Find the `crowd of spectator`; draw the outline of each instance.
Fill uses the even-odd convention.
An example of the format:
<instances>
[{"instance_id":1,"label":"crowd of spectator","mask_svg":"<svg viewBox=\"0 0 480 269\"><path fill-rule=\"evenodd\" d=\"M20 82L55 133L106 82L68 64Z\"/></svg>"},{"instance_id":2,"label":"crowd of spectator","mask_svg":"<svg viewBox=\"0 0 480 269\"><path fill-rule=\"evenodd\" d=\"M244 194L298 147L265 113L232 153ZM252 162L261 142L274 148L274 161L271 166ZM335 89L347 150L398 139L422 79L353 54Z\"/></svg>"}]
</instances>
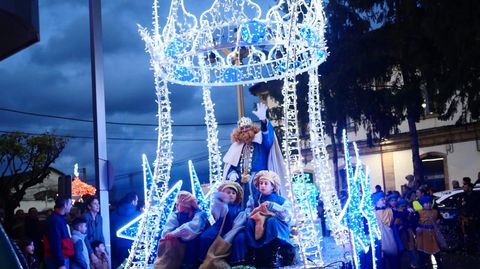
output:
<instances>
[{"instance_id":1,"label":"crowd of spectator","mask_svg":"<svg viewBox=\"0 0 480 269\"><path fill-rule=\"evenodd\" d=\"M415 179L413 175L408 175L406 184L402 186L402 192L396 191L383 192L380 185L375 186L375 191L371 196L381 234L377 255L380 268L394 269L401 268L402 261L407 260L411 268L443 268L442 251L451 251L453 245L444 237L445 229L441 228L443 220L439 214L438 205L435 201L432 191L427 184L423 184ZM480 212L479 211L479 195L473 193L474 186L470 178L464 177L462 188L457 180L452 181L452 190L463 189L464 193L459 210L460 214L447 229L451 231L451 227L459 227L458 232L461 236L458 250L467 255L478 255L479 239L478 229Z\"/></svg>"}]
</instances>

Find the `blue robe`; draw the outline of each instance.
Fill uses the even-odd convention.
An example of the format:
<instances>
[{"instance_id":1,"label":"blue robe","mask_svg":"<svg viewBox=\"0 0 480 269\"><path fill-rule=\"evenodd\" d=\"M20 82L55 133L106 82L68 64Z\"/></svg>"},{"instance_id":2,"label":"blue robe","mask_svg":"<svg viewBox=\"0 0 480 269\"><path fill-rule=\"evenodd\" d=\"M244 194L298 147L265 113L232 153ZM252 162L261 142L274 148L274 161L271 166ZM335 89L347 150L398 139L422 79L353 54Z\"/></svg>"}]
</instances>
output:
<instances>
[{"instance_id":1,"label":"blue robe","mask_svg":"<svg viewBox=\"0 0 480 269\"><path fill-rule=\"evenodd\" d=\"M233 240L231 249L231 253L228 259L229 263L236 263L245 261L246 253L247 252L246 245L245 230L242 228L235 236ZM219 233L224 217L220 217L217 221L200 236L200 244L199 257L202 262L207 253L208 249L215 239ZM228 204L228 212L226 216L225 222L221 235L222 237L233 228L234 221L241 212L243 212L241 205L237 204Z\"/></svg>"},{"instance_id":2,"label":"blue robe","mask_svg":"<svg viewBox=\"0 0 480 269\"><path fill-rule=\"evenodd\" d=\"M262 203L268 201L270 202L269 211L275 213L275 216L267 218L264 225L264 235L258 240L255 239L255 223L253 219L248 219L246 227L246 236L248 245L253 248L261 248L268 245L273 239L278 239L281 246L294 246L290 240L291 205L289 201L275 192L269 195L262 195L256 190L252 198L249 199L248 208L247 210L250 211L257 207Z\"/></svg>"},{"instance_id":3,"label":"blue robe","mask_svg":"<svg viewBox=\"0 0 480 269\"><path fill-rule=\"evenodd\" d=\"M163 229L162 234L162 239L165 235L165 234L170 232L176 236L178 240L186 245L185 249L185 253L182 264L186 264L193 265L198 262L198 254L199 236L206 227L208 222L207 214L199 209L196 209L190 217L187 213L177 212L173 212L169 217Z\"/></svg>"},{"instance_id":4,"label":"blue robe","mask_svg":"<svg viewBox=\"0 0 480 269\"><path fill-rule=\"evenodd\" d=\"M274 129L270 121L267 121L266 126L266 130L261 132L261 143L252 142L253 149L250 173L252 180L256 173L260 171L269 169L268 164L268 157L270 153L271 148L274 143L275 136ZM229 175L236 172L239 177L238 182L243 187L244 191L244 199L242 203L242 207L245 208L247 202L249 197L253 191L254 187L253 184L253 180L245 184L241 184L241 178L242 172L240 163L244 161L240 158L239 162L235 165L231 165L228 169L227 175ZM246 143L243 147L247 146Z\"/></svg>"}]
</instances>

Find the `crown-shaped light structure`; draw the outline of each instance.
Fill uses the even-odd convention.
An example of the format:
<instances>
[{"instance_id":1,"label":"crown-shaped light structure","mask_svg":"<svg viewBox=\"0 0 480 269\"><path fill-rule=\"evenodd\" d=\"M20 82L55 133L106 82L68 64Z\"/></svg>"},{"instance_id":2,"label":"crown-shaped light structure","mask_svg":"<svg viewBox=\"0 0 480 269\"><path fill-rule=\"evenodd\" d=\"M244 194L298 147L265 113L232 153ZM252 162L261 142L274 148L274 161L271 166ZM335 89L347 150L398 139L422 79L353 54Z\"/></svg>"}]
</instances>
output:
<instances>
[{"instance_id":1,"label":"crown-shaped light structure","mask_svg":"<svg viewBox=\"0 0 480 269\"><path fill-rule=\"evenodd\" d=\"M154 40L155 52L155 70L167 81L183 85L214 86L249 84L284 78L291 67L295 68L297 73L301 73L315 68L326 59L326 44L324 37L325 18L320 0L280 0L263 15L260 5L250 0L215 0L210 8L202 13L198 18L186 10L183 0L172 0L166 26L161 31L157 23L154 27L155 35L147 38ZM302 13L292 25L291 15L284 7L302 6ZM293 63L288 57L287 47L294 47L296 51L296 56ZM153 17L158 18L156 2ZM291 31L295 32L294 37L290 36ZM143 30L143 35L148 32Z\"/></svg>"},{"instance_id":2,"label":"crown-shaped light structure","mask_svg":"<svg viewBox=\"0 0 480 269\"><path fill-rule=\"evenodd\" d=\"M172 162L172 127L169 83L202 87L209 156L209 177L212 188L221 181L222 169L220 148L218 144L218 131L210 89L215 86L242 85L281 79L285 82L282 89L284 118L282 123L283 133L283 147L286 168L284 185L289 199L293 202L296 225L302 232L294 239L299 245L304 266L310 261L319 266L323 265L319 235L315 228L316 211L311 203L305 203L310 197L306 191L299 193L297 189L307 190L302 158L297 117L296 92L296 75L308 71L310 76L309 93L318 90L317 67L326 60L327 50L324 38L325 18L321 0L279 0L263 14L261 5L252 0L214 0L211 6L197 17L186 10L183 0L172 0L165 26L161 29L159 23L159 0L154 0L153 11L153 31L139 26L141 35L146 44L146 49L151 59L150 63L154 72L158 107L158 141L152 190L153 197L162 197L166 195ZM332 206L327 206L327 219L332 218L329 224L339 224L340 207L333 186L333 177L327 172L329 168L322 130L321 114L317 113L320 106L318 99L309 100L309 108L314 108L310 118L316 145L322 146L322 150L315 155L315 175L322 199L327 203L332 202ZM141 256L149 256L156 237L145 231L137 233L140 243L133 245L128 262L137 261L133 267L142 268L151 261ZM337 242L345 242L345 234L343 225L331 227L336 235ZM295 191L292 184L294 177L297 178Z\"/></svg>"}]
</instances>

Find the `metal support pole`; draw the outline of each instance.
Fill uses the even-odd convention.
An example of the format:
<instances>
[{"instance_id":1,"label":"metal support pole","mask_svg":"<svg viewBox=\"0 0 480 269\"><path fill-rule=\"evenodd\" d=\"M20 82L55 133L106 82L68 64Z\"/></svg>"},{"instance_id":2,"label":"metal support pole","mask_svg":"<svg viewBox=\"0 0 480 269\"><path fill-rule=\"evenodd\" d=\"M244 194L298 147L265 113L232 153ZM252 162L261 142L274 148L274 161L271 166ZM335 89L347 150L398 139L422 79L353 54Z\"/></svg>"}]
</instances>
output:
<instances>
[{"instance_id":1,"label":"metal support pole","mask_svg":"<svg viewBox=\"0 0 480 269\"><path fill-rule=\"evenodd\" d=\"M243 89L243 85L237 85L237 105L238 119L242 118L245 114L244 107L244 102Z\"/></svg>"},{"instance_id":2,"label":"metal support pole","mask_svg":"<svg viewBox=\"0 0 480 269\"><path fill-rule=\"evenodd\" d=\"M90 43L91 55L92 89L93 109L94 131L95 172L97 193L100 200L100 210L103 220L103 233L105 240L105 245L110 254L111 245L110 240L109 200L108 187L109 189L108 174L108 160L107 155L106 132L105 107L105 96L104 85L103 62L102 32L101 13L101 0L89 0Z\"/></svg>"},{"instance_id":3,"label":"metal support pole","mask_svg":"<svg viewBox=\"0 0 480 269\"><path fill-rule=\"evenodd\" d=\"M244 105L243 85L240 84L236 86L237 98L237 106L238 120L240 120L240 118L244 117L245 114ZM241 64L240 59L240 55L237 55L235 59L235 65L240 66ZM222 49L223 54L226 56L231 52L227 49Z\"/></svg>"}]
</instances>

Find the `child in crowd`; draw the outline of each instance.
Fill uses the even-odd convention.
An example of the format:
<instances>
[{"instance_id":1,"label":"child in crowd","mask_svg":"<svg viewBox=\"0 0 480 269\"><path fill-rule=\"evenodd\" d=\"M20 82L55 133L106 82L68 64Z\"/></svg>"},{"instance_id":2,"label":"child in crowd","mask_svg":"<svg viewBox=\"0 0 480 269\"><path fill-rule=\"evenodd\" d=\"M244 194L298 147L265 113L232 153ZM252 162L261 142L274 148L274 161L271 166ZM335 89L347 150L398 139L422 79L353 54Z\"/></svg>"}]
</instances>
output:
<instances>
[{"instance_id":1,"label":"child in crowd","mask_svg":"<svg viewBox=\"0 0 480 269\"><path fill-rule=\"evenodd\" d=\"M217 236L220 235L227 242L231 244L230 254L228 258L228 263L232 266L245 264L246 253L247 251L246 246L244 226L247 218L246 213L242 210L243 192L243 188L237 183L233 181L225 181L218 187L218 191L213 194L212 214L216 222L200 236L200 252L199 257L202 262L205 258L208 250ZM222 224L223 222L223 229L220 231Z\"/></svg>"},{"instance_id":2,"label":"child in crowd","mask_svg":"<svg viewBox=\"0 0 480 269\"><path fill-rule=\"evenodd\" d=\"M393 215L393 211L391 207L386 207L385 197L383 193L376 193L372 195L372 201L375 207L375 212L377 221L381 234L381 252L383 256L383 259L377 259L378 262L384 262L387 268L394 269L399 268L399 256L398 245L392 228L394 219Z\"/></svg>"},{"instance_id":3,"label":"child in crowd","mask_svg":"<svg viewBox=\"0 0 480 269\"><path fill-rule=\"evenodd\" d=\"M271 268L277 268L282 265L290 265L293 261L293 257L284 257L282 262L277 260L280 248L293 250L293 246L290 240L290 224L292 219L291 214L292 209L291 204L288 200L277 193L280 186L280 180L278 175L272 171L262 170L255 175L254 182L255 189L249 198L246 211L249 217L246 228L247 242L250 247L254 250L254 260L255 266Z\"/></svg>"},{"instance_id":4,"label":"child in crowd","mask_svg":"<svg viewBox=\"0 0 480 269\"><path fill-rule=\"evenodd\" d=\"M90 269L88 250L86 244L85 237L86 239L87 225L86 220L82 218L77 218L72 221L73 232L72 233L72 239L74 244L75 254L71 260L70 269Z\"/></svg>"},{"instance_id":5,"label":"child in crowd","mask_svg":"<svg viewBox=\"0 0 480 269\"><path fill-rule=\"evenodd\" d=\"M34 242L31 240L26 240L23 245L22 250L23 253L25 257L26 262L28 267L27 269L38 269L40 268L39 261L34 252L35 250Z\"/></svg>"},{"instance_id":6,"label":"child in crowd","mask_svg":"<svg viewBox=\"0 0 480 269\"><path fill-rule=\"evenodd\" d=\"M408 206L407 199L402 198L397 201L397 209L394 213L395 219L394 224L397 228L399 232L401 242L406 251L408 251L410 263L411 268L417 268L417 257L415 245L415 234L414 232L416 228L417 218L415 212L413 208Z\"/></svg>"},{"instance_id":7,"label":"child in crowd","mask_svg":"<svg viewBox=\"0 0 480 269\"><path fill-rule=\"evenodd\" d=\"M419 262L420 268L425 268L429 265L430 255L434 255L437 263L437 268L442 269L442 263L440 258L438 254L440 250L439 244L437 241L434 230L438 220L438 214L437 210L432 209L433 199L430 195L425 195L418 200L422 206L424 208L418 211L419 216L418 225L416 229L417 247L419 254Z\"/></svg>"},{"instance_id":8,"label":"child in crowd","mask_svg":"<svg viewBox=\"0 0 480 269\"><path fill-rule=\"evenodd\" d=\"M109 260L108 255L106 252L105 246L103 242L98 240L94 240L91 244L92 245L93 255L95 255L97 259L95 259L95 263L93 260L91 263L90 268L93 269L109 269Z\"/></svg>"},{"instance_id":9,"label":"child in crowd","mask_svg":"<svg viewBox=\"0 0 480 269\"><path fill-rule=\"evenodd\" d=\"M174 269L174 267L181 266L181 268L198 268L198 241L199 235L206 229L208 222L208 218L207 214L199 209L197 200L191 193L184 191L180 191L176 198L176 211L172 212L168 218L162 232L157 259L154 265L155 269L162 268ZM172 258L182 264L171 265ZM175 248L176 253L172 253L171 250L165 249L165 245L169 248ZM168 258L174 254L178 256Z\"/></svg>"}]
</instances>

